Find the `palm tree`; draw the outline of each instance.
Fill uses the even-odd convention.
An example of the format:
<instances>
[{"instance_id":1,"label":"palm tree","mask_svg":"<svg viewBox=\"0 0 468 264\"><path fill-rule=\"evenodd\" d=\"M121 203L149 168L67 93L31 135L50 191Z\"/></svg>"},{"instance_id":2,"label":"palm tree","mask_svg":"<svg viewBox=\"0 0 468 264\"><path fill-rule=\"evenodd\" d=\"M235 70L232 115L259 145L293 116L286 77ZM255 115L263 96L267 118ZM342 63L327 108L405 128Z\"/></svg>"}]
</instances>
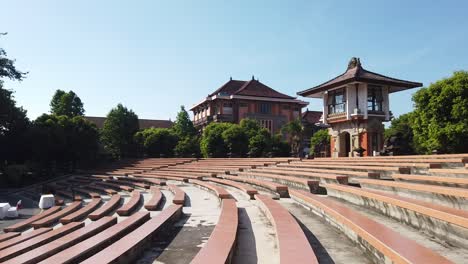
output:
<instances>
[{"instance_id":1,"label":"palm tree","mask_svg":"<svg viewBox=\"0 0 468 264\"><path fill-rule=\"evenodd\" d=\"M288 136L291 147L292 154L295 156L299 155L299 151L301 150L302 141L304 128L302 123L300 119L298 118L283 126L281 130L282 133L287 135Z\"/></svg>"}]
</instances>

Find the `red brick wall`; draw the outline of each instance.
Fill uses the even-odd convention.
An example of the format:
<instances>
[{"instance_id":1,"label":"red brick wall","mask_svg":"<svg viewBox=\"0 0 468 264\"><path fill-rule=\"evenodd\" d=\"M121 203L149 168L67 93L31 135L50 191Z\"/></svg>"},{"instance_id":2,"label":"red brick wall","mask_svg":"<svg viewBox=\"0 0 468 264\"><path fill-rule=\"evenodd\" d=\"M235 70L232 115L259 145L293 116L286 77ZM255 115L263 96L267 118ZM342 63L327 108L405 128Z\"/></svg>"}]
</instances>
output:
<instances>
[{"instance_id":1,"label":"red brick wall","mask_svg":"<svg viewBox=\"0 0 468 264\"><path fill-rule=\"evenodd\" d=\"M368 140L369 136L367 132L365 132L360 134L360 139L361 147L367 150L363 153L363 156L368 156L368 148L369 150Z\"/></svg>"},{"instance_id":2,"label":"red brick wall","mask_svg":"<svg viewBox=\"0 0 468 264\"><path fill-rule=\"evenodd\" d=\"M330 155L332 156L334 152L335 144L335 143L332 136L330 136Z\"/></svg>"}]
</instances>

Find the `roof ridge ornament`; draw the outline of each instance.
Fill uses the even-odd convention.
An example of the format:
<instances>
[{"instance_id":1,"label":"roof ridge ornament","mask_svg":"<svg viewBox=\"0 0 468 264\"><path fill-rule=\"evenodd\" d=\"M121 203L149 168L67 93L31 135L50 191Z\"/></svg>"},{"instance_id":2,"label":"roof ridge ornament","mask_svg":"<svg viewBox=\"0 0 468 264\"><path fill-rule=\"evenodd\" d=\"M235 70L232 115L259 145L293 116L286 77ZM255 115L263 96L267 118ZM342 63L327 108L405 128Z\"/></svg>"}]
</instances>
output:
<instances>
[{"instance_id":1,"label":"roof ridge ornament","mask_svg":"<svg viewBox=\"0 0 468 264\"><path fill-rule=\"evenodd\" d=\"M361 66L360 58L354 57L352 57L348 64L347 70L349 70L354 68L359 67L359 68L363 66Z\"/></svg>"}]
</instances>

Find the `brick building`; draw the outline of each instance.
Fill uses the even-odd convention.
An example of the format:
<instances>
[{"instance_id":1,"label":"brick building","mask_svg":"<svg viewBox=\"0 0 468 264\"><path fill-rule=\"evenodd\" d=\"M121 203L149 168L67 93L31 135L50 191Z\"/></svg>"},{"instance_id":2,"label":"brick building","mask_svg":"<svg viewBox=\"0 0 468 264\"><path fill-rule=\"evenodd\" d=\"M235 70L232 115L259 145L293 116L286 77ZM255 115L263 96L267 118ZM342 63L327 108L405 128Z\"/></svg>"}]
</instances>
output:
<instances>
[{"instance_id":1,"label":"brick building","mask_svg":"<svg viewBox=\"0 0 468 264\"><path fill-rule=\"evenodd\" d=\"M201 130L207 125L212 122L226 122L239 123L242 119L247 118L258 120L259 123L273 133L277 133L283 125L297 118L301 117L301 111L308 103L287 95L281 93L269 87L252 77L250 81L232 80L232 78L218 89L209 95L199 103L195 105L190 109L193 113L194 117L193 122L196 127Z\"/></svg>"},{"instance_id":2,"label":"brick building","mask_svg":"<svg viewBox=\"0 0 468 264\"><path fill-rule=\"evenodd\" d=\"M329 126L328 130L331 137L330 144L331 157L353 156L356 154L353 150L361 147L365 149L364 155L369 156L382 150L384 138L384 126L381 122L390 121L391 117L391 112L389 108L389 94L392 93L422 86L422 83L402 80L386 76L366 70L362 67L359 58L352 58L345 73L338 76L324 83L309 89L299 92L298 95L313 98L319 98L323 100L323 115L322 120L323 124Z\"/></svg>"}]
</instances>

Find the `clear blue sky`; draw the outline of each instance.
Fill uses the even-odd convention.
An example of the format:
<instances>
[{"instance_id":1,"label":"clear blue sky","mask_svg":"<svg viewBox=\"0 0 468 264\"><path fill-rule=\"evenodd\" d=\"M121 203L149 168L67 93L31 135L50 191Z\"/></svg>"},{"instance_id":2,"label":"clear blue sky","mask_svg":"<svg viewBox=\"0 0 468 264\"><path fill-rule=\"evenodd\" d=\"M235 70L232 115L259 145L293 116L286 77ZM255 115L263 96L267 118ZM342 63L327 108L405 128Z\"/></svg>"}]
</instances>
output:
<instances>
[{"instance_id":1,"label":"clear blue sky","mask_svg":"<svg viewBox=\"0 0 468 264\"><path fill-rule=\"evenodd\" d=\"M181 104L189 107L230 79L249 79L253 74L266 84L284 93L294 95L299 91L311 87L342 73L351 57L360 57L364 67L370 70L394 77L422 82L426 85L450 74L455 70L468 70L468 1L279 1L274 0L256 1L82 1L1 1L0 32L10 33L0 39L0 46L6 49L10 57L16 59L18 68L31 73L22 83L7 82L7 87L15 89L17 101L27 109L29 117L34 118L49 110L49 103L55 89L74 90L84 102L87 115L103 116L119 102L132 109L142 118L163 119L174 118ZM410 111L412 107L411 95L415 89L391 96L391 109L397 115ZM309 109L321 110L319 99L304 99L311 102Z\"/></svg>"}]
</instances>

